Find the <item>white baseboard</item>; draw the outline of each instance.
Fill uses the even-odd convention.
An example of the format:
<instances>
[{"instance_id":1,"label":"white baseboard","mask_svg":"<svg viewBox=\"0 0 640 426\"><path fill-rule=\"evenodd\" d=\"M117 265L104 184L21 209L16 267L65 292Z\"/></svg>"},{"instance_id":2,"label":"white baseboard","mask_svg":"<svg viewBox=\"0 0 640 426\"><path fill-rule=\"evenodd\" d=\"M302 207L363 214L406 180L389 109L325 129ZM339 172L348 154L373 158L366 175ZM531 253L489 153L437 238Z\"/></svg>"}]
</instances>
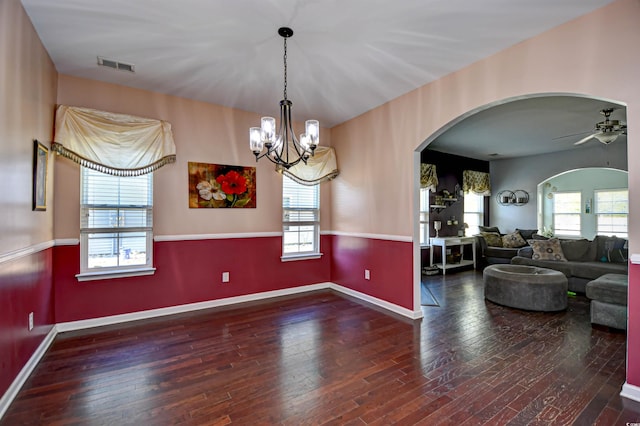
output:
<instances>
[{"instance_id":1,"label":"white baseboard","mask_svg":"<svg viewBox=\"0 0 640 426\"><path fill-rule=\"evenodd\" d=\"M640 387L638 386L632 385L626 382L625 383L622 388L622 390L620 394L621 396L635 401L640 402Z\"/></svg>"},{"instance_id":2,"label":"white baseboard","mask_svg":"<svg viewBox=\"0 0 640 426\"><path fill-rule=\"evenodd\" d=\"M0 400L0 420L23 385L39 362L58 333L121 323L205 309L225 306L308 292L317 290L330 289L358 299L411 319L417 319L422 318L422 312L410 310L383 300L330 282L321 283L259 293L169 307L85 320L60 323L56 324L45 338L20 372L7 391Z\"/></svg>"},{"instance_id":3,"label":"white baseboard","mask_svg":"<svg viewBox=\"0 0 640 426\"><path fill-rule=\"evenodd\" d=\"M22 387L42 358L48 349L57 334L56 326L53 326L49 333L46 336L12 383L4 394L0 399L0 420L2 418Z\"/></svg>"},{"instance_id":4,"label":"white baseboard","mask_svg":"<svg viewBox=\"0 0 640 426\"><path fill-rule=\"evenodd\" d=\"M413 319L419 319L423 317L422 310L414 311L405 308L378 298L332 283L330 287L334 290L359 299L403 316Z\"/></svg>"},{"instance_id":5,"label":"white baseboard","mask_svg":"<svg viewBox=\"0 0 640 426\"><path fill-rule=\"evenodd\" d=\"M90 328L127 322L199 310L267 299L325 289L332 289L336 291L359 299L411 319L417 319L422 317L422 311L415 312L402 307L348 288L329 282L321 283L265 292L208 301L155 309L130 313L77 321L58 323L56 327L58 332L63 332Z\"/></svg>"},{"instance_id":6,"label":"white baseboard","mask_svg":"<svg viewBox=\"0 0 640 426\"><path fill-rule=\"evenodd\" d=\"M84 320L60 323L57 324L58 332L63 332L90 328L121 323L182 313L211 308L267 299L277 297L330 288L330 283L315 284L259 293L200 302L136 312Z\"/></svg>"}]
</instances>

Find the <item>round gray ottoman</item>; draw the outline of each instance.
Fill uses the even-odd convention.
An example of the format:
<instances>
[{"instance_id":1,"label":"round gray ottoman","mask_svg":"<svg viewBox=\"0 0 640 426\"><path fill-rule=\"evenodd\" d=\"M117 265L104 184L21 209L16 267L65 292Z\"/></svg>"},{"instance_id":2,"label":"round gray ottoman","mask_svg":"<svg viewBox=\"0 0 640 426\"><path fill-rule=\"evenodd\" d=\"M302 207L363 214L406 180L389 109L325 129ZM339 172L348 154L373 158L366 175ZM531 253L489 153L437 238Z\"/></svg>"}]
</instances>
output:
<instances>
[{"instance_id":1,"label":"round gray ottoman","mask_svg":"<svg viewBox=\"0 0 640 426\"><path fill-rule=\"evenodd\" d=\"M501 264L487 266L483 272L484 290L485 298L497 304L526 310L539 311L559 311L567 308L568 300L567 296L568 286L567 279L563 273L549 269L523 265Z\"/></svg>"}]
</instances>

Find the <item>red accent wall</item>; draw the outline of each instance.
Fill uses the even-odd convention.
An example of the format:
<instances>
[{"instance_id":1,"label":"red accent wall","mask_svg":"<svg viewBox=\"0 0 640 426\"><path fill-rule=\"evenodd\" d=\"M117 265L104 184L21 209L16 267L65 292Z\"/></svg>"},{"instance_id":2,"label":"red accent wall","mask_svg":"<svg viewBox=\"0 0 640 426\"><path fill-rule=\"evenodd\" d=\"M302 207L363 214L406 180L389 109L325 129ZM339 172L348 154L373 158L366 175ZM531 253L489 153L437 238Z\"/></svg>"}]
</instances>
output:
<instances>
[{"instance_id":1,"label":"red accent wall","mask_svg":"<svg viewBox=\"0 0 640 426\"><path fill-rule=\"evenodd\" d=\"M634 264L629 264L628 300L628 314L627 347L627 383L640 387L640 358L640 328L640 310L634 308L640 305L640 265Z\"/></svg>"},{"instance_id":2,"label":"red accent wall","mask_svg":"<svg viewBox=\"0 0 640 426\"><path fill-rule=\"evenodd\" d=\"M281 262L281 237L197 240L193 241L154 242L154 264L157 269L154 275L137 277L79 282L75 276L79 271L79 245L55 247L54 270L56 322L67 322L179 305L276 290L330 281L331 236L321 236L321 249L325 255L319 260ZM221 277L224 271L230 272L230 283L221 283Z\"/></svg>"},{"instance_id":3,"label":"red accent wall","mask_svg":"<svg viewBox=\"0 0 640 426\"><path fill-rule=\"evenodd\" d=\"M0 264L0 395L4 394L45 337L50 331L54 323L52 279L52 258L53 248L5 262ZM30 312L34 312L34 330L28 331L28 316Z\"/></svg>"},{"instance_id":4,"label":"red accent wall","mask_svg":"<svg viewBox=\"0 0 640 426\"><path fill-rule=\"evenodd\" d=\"M403 307L413 311L413 250L411 242L403 242L346 236L340 236L334 235L332 239L332 246L331 281L335 283ZM371 279L367 281L364 277L364 269L370 270Z\"/></svg>"}]
</instances>

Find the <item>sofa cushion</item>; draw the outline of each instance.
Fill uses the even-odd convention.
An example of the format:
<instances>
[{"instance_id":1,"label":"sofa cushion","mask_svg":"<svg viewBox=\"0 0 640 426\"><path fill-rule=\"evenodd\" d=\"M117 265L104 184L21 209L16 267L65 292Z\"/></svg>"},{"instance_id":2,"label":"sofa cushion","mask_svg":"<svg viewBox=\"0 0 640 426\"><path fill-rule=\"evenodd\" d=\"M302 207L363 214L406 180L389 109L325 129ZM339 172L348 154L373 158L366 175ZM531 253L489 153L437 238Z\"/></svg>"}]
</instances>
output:
<instances>
[{"instance_id":1,"label":"sofa cushion","mask_svg":"<svg viewBox=\"0 0 640 426\"><path fill-rule=\"evenodd\" d=\"M484 238L487 245L488 246L498 247L502 247L502 238L499 233L493 232L480 232L481 236Z\"/></svg>"},{"instance_id":2,"label":"sofa cushion","mask_svg":"<svg viewBox=\"0 0 640 426\"><path fill-rule=\"evenodd\" d=\"M509 248L519 248L527 245L527 243L520 233L516 231L502 236L502 246Z\"/></svg>"},{"instance_id":3,"label":"sofa cushion","mask_svg":"<svg viewBox=\"0 0 640 426\"><path fill-rule=\"evenodd\" d=\"M597 249L596 260L604 262L627 263L628 255L627 240L622 238L602 236L598 236L594 239Z\"/></svg>"},{"instance_id":4,"label":"sofa cushion","mask_svg":"<svg viewBox=\"0 0 640 426\"><path fill-rule=\"evenodd\" d=\"M537 234L538 230L536 229L516 229L517 233L518 231L525 241L531 239L533 239L533 235L536 234Z\"/></svg>"},{"instance_id":5,"label":"sofa cushion","mask_svg":"<svg viewBox=\"0 0 640 426\"><path fill-rule=\"evenodd\" d=\"M581 239L577 240L561 240L560 242L562 250L565 256L568 261L589 261L594 259L589 257L589 252L592 242L586 239Z\"/></svg>"},{"instance_id":6,"label":"sofa cushion","mask_svg":"<svg viewBox=\"0 0 640 426\"><path fill-rule=\"evenodd\" d=\"M603 262L596 261L582 262L573 261L568 263L572 276L593 280L603 275L611 273L624 274L628 274L628 269L627 264Z\"/></svg>"},{"instance_id":7,"label":"sofa cushion","mask_svg":"<svg viewBox=\"0 0 640 426\"><path fill-rule=\"evenodd\" d=\"M533 248L530 246L526 246L521 248L520 248L517 253L517 256L525 257L531 259L533 254Z\"/></svg>"},{"instance_id":8,"label":"sofa cushion","mask_svg":"<svg viewBox=\"0 0 640 426\"><path fill-rule=\"evenodd\" d=\"M517 255L519 249L515 248L494 247L488 246L483 250L483 256L489 258L493 258L510 259Z\"/></svg>"},{"instance_id":9,"label":"sofa cushion","mask_svg":"<svg viewBox=\"0 0 640 426\"><path fill-rule=\"evenodd\" d=\"M566 262L567 260L562 251L562 248L560 242L556 237L548 240L529 240L529 243L533 249L532 259L537 260L549 260L553 261Z\"/></svg>"}]
</instances>

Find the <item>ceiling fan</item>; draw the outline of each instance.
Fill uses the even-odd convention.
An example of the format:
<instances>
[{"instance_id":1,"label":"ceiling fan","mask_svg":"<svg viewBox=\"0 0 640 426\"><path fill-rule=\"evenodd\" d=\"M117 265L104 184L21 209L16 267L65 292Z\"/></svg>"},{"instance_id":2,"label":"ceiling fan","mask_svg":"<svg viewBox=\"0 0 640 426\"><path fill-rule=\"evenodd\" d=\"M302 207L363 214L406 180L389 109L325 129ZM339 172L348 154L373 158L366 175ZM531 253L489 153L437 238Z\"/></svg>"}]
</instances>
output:
<instances>
[{"instance_id":1,"label":"ceiling fan","mask_svg":"<svg viewBox=\"0 0 640 426\"><path fill-rule=\"evenodd\" d=\"M627 127L625 123L618 120L610 120L611 113L614 111L614 108L607 108L600 111L601 114L605 117L604 121L596 123L593 133L574 143L574 145L581 145L593 139L595 139L604 144L607 145L616 140L619 135L626 134Z\"/></svg>"}]
</instances>

